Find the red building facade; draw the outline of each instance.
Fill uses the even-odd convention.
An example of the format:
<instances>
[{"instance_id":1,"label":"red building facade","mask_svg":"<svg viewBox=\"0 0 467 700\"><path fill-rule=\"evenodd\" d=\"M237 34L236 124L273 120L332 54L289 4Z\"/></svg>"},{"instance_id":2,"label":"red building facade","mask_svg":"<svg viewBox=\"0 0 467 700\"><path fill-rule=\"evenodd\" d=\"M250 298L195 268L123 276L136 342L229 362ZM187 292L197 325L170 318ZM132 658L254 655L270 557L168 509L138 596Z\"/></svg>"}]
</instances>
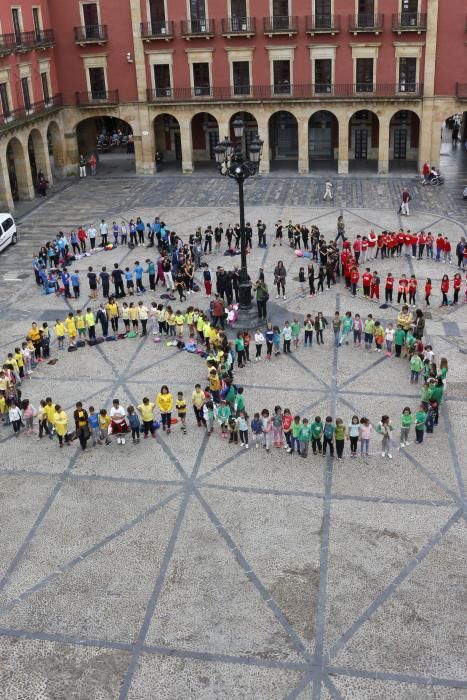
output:
<instances>
[{"instance_id":1,"label":"red building facade","mask_svg":"<svg viewBox=\"0 0 467 700\"><path fill-rule=\"evenodd\" d=\"M285 161L295 162L298 173L314 172L322 163L344 175L361 161L383 174L399 161L439 162L440 127L451 114L463 112L467 91L463 81L467 35L465 3L450 3L448 12L439 0L95 0L30 0L0 7L0 197L11 208L13 198L32 197L38 168L49 174L75 171L80 153L88 155L95 149L97 132L108 117L121 120L123 130L134 135L136 172L153 172L156 150L184 172L191 172L199 161L211 160L216 142L231 132L231 122L239 112L247 122L244 149L257 131L264 141L263 173Z\"/></svg>"}]
</instances>

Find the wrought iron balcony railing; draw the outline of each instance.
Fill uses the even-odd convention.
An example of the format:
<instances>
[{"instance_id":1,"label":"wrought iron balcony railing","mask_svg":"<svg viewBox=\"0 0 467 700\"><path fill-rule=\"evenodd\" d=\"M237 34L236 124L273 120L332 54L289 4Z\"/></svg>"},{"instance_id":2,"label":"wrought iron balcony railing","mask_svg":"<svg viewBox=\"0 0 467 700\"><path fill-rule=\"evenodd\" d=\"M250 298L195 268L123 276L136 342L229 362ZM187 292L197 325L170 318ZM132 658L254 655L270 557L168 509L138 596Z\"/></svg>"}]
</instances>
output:
<instances>
[{"instance_id":1,"label":"wrought iron balcony railing","mask_svg":"<svg viewBox=\"0 0 467 700\"><path fill-rule=\"evenodd\" d=\"M93 25L86 25L74 27L74 33L75 43L81 44L102 43L107 42L107 25L101 24L97 24Z\"/></svg>"},{"instance_id":2,"label":"wrought iron balcony railing","mask_svg":"<svg viewBox=\"0 0 467 700\"><path fill-rule=\"evenodd\" d=\"M141 37L146 40L155 39L167 40L171 39L175 36L174 25L174 21L159 21L153 20L153 21L141 23Z\"/></svg>"},{"instance_id":3,"label":"wrought iron balcony railing","mask_svg":"<svg viewBox=\"0 0 467 700\"><path fill-rule=\"evenodd\" d=\"M89 106L105 104L114 104L119 102L119 95L118 90L95 89L90 91L78 92L75 93L76 106Z\"/></svg>"}]
</instances>

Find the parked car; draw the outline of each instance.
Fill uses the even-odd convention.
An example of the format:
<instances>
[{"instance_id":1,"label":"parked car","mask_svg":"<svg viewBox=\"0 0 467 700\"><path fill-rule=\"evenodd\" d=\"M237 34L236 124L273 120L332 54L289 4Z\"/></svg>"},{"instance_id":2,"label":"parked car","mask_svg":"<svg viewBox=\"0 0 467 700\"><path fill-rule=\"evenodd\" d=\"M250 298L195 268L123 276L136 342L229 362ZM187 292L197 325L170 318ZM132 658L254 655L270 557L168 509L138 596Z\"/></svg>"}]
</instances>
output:
<instances>
[{"instance_id":1,"label":"parked car","mask_svg":"<svg viewBox=\"0 0 467 700\"><path fill-rule=\"evenodd\" d=\"M17 242L17 230L15 222L11 215L8 213L0 213L0 252L4 249L9 245L15 245Z\"/></svg>"}]
</instances>

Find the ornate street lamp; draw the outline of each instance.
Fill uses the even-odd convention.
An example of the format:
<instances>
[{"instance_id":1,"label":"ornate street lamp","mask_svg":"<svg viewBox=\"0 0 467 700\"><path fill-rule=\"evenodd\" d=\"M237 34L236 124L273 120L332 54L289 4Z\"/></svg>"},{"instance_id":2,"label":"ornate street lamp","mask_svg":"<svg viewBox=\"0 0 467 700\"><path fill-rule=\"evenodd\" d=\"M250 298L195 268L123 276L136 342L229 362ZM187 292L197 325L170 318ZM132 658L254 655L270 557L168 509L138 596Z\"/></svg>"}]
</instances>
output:
<instances>
[{"instance_id":1,"label":"ornate street lamp","mask_svg":"<svg viewBox=\"0 0 467 700\"><path fill-rule=\"evenodd\" d=\"M236 180L239 190L241 257L241 264L239 284L240 311L246 312L245 316L251 311L252 303L252 286L247 267L247 245L245 229L244 196L244 182L247 178L256 174L258 170L262 154L263 142L257 135L248 146L248 158L243 157L241 143L244 133L245 125L242 119L236 118L232 124L236 143L234 145L227 137L214 148L216 162L221 175L230 177Z\"/></svg>"}]
</instances>

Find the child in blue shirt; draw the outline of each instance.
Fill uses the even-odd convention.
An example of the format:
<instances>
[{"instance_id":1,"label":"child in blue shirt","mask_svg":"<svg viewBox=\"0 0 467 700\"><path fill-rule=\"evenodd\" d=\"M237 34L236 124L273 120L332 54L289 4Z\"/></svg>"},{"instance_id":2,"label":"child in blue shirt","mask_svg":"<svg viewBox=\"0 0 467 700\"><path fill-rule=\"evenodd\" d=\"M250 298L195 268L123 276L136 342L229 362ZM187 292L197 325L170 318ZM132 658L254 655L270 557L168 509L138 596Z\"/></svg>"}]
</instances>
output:
<instances>
[{"instance_id":1,"label":"child in blue shirt","mask_svg":"<svg viewBox=\"0 0 467 700\"><path fill-rule=\"evenodd\" d=\"M335 430L335 425L333 424L332 417L328 416L325 420L323 435L323 456L327 455L326 454L326 449L329 444L330 453L331 457L334 456L334 446L333 441Z\"/></svg>"},{"instance_id":2,"label":"child in blue shirt","mask_svg":"<svg viewBox=\"0 0 467 700\"><path fill-rule=\"evenodd\" d=\"M134 444L140 442L140 427L141 425L139 417L136 412L133 406L131 404L127 409L128 419L128 423L131 430L133 442Z\"/></svg>"},{"instance_id":3,"label":"child in blue shirt","mask_svg":"<svg viewBox=\"0 0 467 700\"><path fill-rule=\"evenodd\" d=\"M93 441L93 447L97 444L102 444L102 441L100 439L99 414L95 412L95 408L93 406L89 406L88 417L88 424L91 432L91 436Z\"/></svg>"},{"instance_id":4,"label":"child in blue shirt","mask_svg":"<svg viewBox=\"0 0 467 700\"><path fill-rule=\"evenodd\" d=\"M252 431L254 437L255 447L258 448L261 440L262 440L262 422L259 413L255 413L253 419L251 423L251 427Z\"/></svg>"},{"instance_id":5,"label":"child in blue shirt","mask_svg":"<svg viewBox=\"0 0 467 700\"><path fill-rule=\"evenodd\" d=\"M70 279L73 290L75 300L76 298L77 300L80 296L80 278L77 270L71 274Z\"/></svg>"},{"instance_id":6,"label":"child in blue shirt","mask_svg":"<svg viewBox=\"0 0 467 700\"><path fill-rule=\"evenodd\" d=\"M138 294L142 294L145 290L142 283L143 274L144 270L142 266L138 261L135 262L134 272L136 281L137 293Z\"/></svg>"}]
</instances>

